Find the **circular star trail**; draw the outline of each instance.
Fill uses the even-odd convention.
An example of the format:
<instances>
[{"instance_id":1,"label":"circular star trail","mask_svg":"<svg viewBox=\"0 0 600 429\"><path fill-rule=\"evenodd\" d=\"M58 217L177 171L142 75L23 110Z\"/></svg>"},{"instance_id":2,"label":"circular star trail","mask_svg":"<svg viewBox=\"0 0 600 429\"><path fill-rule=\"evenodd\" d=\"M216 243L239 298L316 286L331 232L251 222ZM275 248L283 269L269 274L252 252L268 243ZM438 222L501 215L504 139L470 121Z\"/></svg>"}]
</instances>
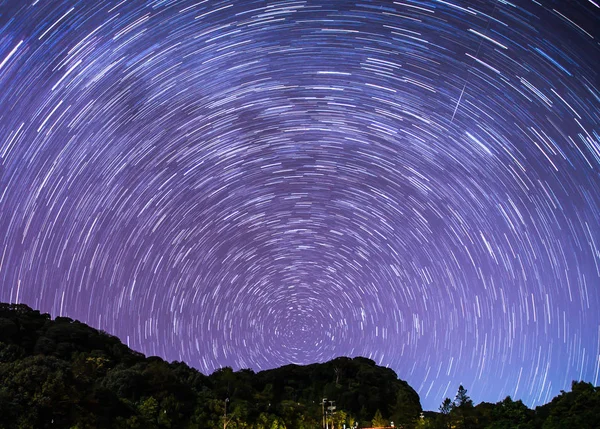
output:
<instances>
[{"instance_id":1,"label":"circular star trail","mask_svg":"<svg viewBox=\"0 0 600 429\"><path fill-rule=\"evenodd\" d=\"M264 369L284 364L323 361L342 355L365 356L390 367L417 389L425 409L434 409L462 383L475 401L497 401L510 394L532 406L548 401L575 378L598 383L600 359L600 83L600 9L597 1L324 1L135 1L3 0L0 9L0 300L25 303L56 315L68 315L119 336L134 349L171 360L184 360L207 374L220 367Z\"/></svg>"}]
</instances>

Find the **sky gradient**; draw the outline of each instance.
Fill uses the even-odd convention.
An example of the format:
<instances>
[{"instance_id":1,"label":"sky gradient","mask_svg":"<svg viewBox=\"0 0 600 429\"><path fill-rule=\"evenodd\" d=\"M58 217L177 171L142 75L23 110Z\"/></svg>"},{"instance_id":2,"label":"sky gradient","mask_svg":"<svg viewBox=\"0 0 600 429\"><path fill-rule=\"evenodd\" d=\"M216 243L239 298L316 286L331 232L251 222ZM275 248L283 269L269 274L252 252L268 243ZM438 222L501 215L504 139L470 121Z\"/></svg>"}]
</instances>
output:
<instances>
[{"instance_id":1,"label":"sky gradient","mask_svg":"<svg viewBox=\"0 0 600 429\"><path fill-rule=\"evenodd\" d=\"M580 378L598 385L600 360L600 8L597 1L268 1L84 1L4 0L0 2L0 301L21 302L55 315L67 315L119 336L129 346L148 355L186 362L207 374L220 367L264 369L286 364L325 361L341 355L369 357L394 370L417 390L425 409L434 409L462 383L476 402L501 400L508 394L530 406L541 405Z\"/></svg>"}]
</instances>

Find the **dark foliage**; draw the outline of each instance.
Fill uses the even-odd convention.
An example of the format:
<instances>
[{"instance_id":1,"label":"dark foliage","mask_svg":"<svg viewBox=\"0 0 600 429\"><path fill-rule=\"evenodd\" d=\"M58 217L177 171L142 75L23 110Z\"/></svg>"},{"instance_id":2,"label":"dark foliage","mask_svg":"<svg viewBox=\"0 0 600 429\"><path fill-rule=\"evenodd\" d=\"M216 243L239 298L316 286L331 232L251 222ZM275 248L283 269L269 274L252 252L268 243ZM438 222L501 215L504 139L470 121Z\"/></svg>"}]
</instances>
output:
<instances>
[{"instance_id":1,"label":"dark foliage","mask_svg":"<svg viewBox=\"0 0 600 429\"><path fill-rule=\"evenodd\" d=\"M158 357L146 357L128 348L117 338L66 317L51 318L24 305L0 304L0 429L53 428L83 429L92 428L141 428L309 429L320 428L323 422L324 398L335 403L336 411L327 416L329 427L387 425L394 421L396 428L547 429L570 428L598 428L597 416L600 412L600 389L588 383L574 382L570 393L563 392L549 403L533 411L509 397L496 404L483 403L475 406L461 385L454 401L447 399L440 408L440 413L422 411L417 393L390 369L377 366L371 359L341 357L325 363L304 366L292 365L256 373L251 370L234 371L226 367L206 376L182 362L168 363Z\"/></svg>"},{"instance_id":2,"label":"dark foliage","mask_svg":"<svg viewBox=\"0 0 600 429\"><path fill-rule=\"evenodd\" d=\"M119 339L66 317L51 318L24 305L0 304L0 428L217 428L293 428L304 429L320 427L322 423L322 401L325 396L336 403L336 413L329 416L330 426L335 422L337 427L344 423L349 426L359 419L367 425L378 410L384 419L394 418L414 424L421 410L418 395L406 382L399 380L392 370L378 366L371 360L363 358L339 358L326 363L304 366L290 365L256 374L251 370L234 371L226 367L206 376L180 362L167 363L158 357L145 357L122 344Z\"/></svg>"}]
</instances>

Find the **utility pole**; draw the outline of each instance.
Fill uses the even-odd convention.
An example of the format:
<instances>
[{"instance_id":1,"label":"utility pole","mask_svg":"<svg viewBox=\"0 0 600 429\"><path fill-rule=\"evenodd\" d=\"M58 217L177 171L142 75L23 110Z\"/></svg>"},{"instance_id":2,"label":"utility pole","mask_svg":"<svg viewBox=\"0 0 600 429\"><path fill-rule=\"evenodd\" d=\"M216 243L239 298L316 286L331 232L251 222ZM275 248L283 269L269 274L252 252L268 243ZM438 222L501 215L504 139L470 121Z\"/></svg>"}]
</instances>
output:
<instances>
[{"instance_id":1,"label":"utility pole","mask_svg":"<svg viewBox=\"0 0 600 429\"><path fill-rule=\"evenodd\" d=\"M325 399L324 397L322 400L322 404L323 422L323 429L326 429L326 419L325 408L325 404L327 401L326 397Z\"/></svg>"},{"instance_id":2,"label":"utility pole","mask_svg":"<svg viewBox=\"0 0 600 429\"><path fill-rule=\"evenodd\" d=\"M333 417L333 415L336 409L335 402L336 401L329 401L330 405L327 409L327 412L328 410L330 416ZM334 426L333 422L333 418L332 420L332 429L333 429ZM329 429L328 422L327 420L327 425L326 429Z\"/></svg>"}]
</instances>

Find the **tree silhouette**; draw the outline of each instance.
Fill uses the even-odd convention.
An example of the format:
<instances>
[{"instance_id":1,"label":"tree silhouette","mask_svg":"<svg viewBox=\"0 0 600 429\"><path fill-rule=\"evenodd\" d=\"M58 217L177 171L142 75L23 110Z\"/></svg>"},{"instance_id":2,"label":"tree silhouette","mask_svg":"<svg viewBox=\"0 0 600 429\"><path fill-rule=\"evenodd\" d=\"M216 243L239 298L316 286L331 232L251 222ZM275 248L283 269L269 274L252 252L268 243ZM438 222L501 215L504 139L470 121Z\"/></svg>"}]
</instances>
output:
<instances>
[{"instance_id":1,"label":"tree silhouette","mask_svg":"<svg viewBox=\"0 0 600 429\"><path fill-rule=\"evenodd\" d=\"M181 362L168 363L158 357L146 357L122 344L117 338L66 317L51 320L49 316L22 305L0 304L0 429L35 428L78 428L155 429L172 428L200 429L224 427L225 401L228 397L226 429L313 429L322 425L322 401L325 397L336 403L335 427L360 420L364 426L386 427L392 419L398 428L461 429L597 429L600 412L600 388L584 382L573 382L571 392L563 392L546 405L530 410L520 401L506 397L502 402L474 405L465 388L459 387L454 401L446 398L437 412L425 412L423 419L415 419L422 410L417 393L390 369L377 366L374 361L364 358L337 358L328 362L304 366L290 365L256 373L250 370L221 369L207 376Z\"/></svg>"},{"instance_id":2,"label":"tree silhouette","mask_svg":"<svg viewBox=\"0 0 600 429\"><path fill-rule=\"evenodd\" d=\"M467 394L467 390L460 384L455 398L451 412L451 418L452 426L461 429L470 429L474 427L475 420L473 414L473 402Z\"/></svg>"}]
</instances>

